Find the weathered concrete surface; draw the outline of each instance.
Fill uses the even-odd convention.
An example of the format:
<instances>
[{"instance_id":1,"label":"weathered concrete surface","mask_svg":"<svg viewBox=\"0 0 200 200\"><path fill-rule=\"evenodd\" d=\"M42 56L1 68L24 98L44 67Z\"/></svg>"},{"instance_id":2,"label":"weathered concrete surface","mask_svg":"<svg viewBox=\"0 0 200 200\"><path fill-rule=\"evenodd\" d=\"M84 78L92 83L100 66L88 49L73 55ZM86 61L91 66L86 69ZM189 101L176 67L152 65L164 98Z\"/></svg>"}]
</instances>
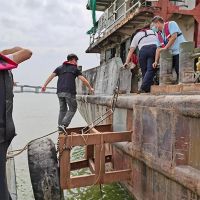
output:
<instances>
[{"instance_id":1,"label":"weathered concrete surface","mask_svg":"<svg viewBox=\"0 0 200 200\"><path fill-rule=\"evenodd\" d=\"M116 168L125 167L130 167L133 171L131 181L124 183L131 193L139 200L149 200L162 199L167 200L198 199L200 194L200 159L199 155L200 145L200 95L172 95L168 96L140 95L121 95L118 100L116 109L113 118L113 126L113 130L133 130L132 143L119 143L114 146L114 165ZM78 95L77 98L80 112L89 123L111 106L111 96L86 96Z\"/></svg>"},{"instance_id":2,"label":"weathered concrete surface","mask_svg":"<svg viewBox=\"0 0 200 200\"><path fill-rule=\"evenodd\" d=\"M171 51L167 50L163 50L162 52L161 50L160 61L160 70L159 81L159 85L165 85L172 84L172 55Z\"/></svg>"},{"instance_id":3,"label":"weathered concrete surface","mask_svg":"<svg viewBox=\"0 0 200 200\"><path fill-rule=\"evenodd\" d=\"M159 86L155 85L151 86L151 94L156 95L162 95L160 94L165 95L163 94L167 95L171 95L174 94L178 95L182 94L183 95L189 95L200 94L200 84L198 83L194 83L196 84L187 84L171 85L165 85Z\"/></svg>"},{"instance_id":4,"label":"weathered concrete surface","mask_svg":"<svg viewBox=\"0 0 200 200\"><path fill-rule=\"evenodd\" d=\"M15 164L14 159L8 159L6 164L7 180L8 187L10 194L12 198L12 200L17 200L17 193L16 178ZM9 148L9 151L13 150L12 149L11 145Z\"/></svg>"},{"instance_id":5,"label":"weathered concrete surface","mask_svg":"<svg viewBox=\"0 0 200 200\"><path fill-rule=\"evenodd\" d=\"M179 83L194 83L194 61L195 60L191 59L191 54L192 56L195 47L195 43L193 42L185 42L180 44L180 48L179 63Z\"/></svg>"},{"instance_id":6,"label":"weathered concrete surface","mask_svg":"<svg viewBox=\"0 0 200 200\"><path fill-rule=\"evenodd\" d=\"M95 89L95 94L105 94L112 95L117 83L118 78L120 73L120 90L124 93L130 93L131 89L131 83L132 73L128 70L124 70L120 72L119 72L120 67L124 66L123 65L121 58L117 57L115 57L103 65L83 72L83 74L89 81ZM77 82L77 93L80 94L85 94L89 93L85 86L82 85L82 82L78 81Z\"/></svg>"}]
</instances>

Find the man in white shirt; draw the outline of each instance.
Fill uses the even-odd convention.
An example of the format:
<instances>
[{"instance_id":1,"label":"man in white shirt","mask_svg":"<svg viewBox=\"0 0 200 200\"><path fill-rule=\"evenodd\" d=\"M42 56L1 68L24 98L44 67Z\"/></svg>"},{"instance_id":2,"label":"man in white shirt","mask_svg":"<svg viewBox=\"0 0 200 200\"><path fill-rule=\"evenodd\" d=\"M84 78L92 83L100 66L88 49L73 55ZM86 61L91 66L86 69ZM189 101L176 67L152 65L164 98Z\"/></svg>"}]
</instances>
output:
<instances>
[{"instance_id":1,"label":"man in white shirt","mask_svg":"<svg viewBox=\"0 0 200 200\"><path fill-rule=\"evenodd\" d=\"M131 57L137 47L138 47L139 51L139 63L141 68L142 74L142 79L143 77L141 88L139 89L139 93L144 92L150 92L151 85L153 84L153 79L155 75L156 70L152 67L153 62L154 63L157 46L158 40L155 32L149 29L138 29L135 33L133 39L131 43L130 49L125 63L124 66L127 66L131 59Z\"/></svg>"}]
</instances>

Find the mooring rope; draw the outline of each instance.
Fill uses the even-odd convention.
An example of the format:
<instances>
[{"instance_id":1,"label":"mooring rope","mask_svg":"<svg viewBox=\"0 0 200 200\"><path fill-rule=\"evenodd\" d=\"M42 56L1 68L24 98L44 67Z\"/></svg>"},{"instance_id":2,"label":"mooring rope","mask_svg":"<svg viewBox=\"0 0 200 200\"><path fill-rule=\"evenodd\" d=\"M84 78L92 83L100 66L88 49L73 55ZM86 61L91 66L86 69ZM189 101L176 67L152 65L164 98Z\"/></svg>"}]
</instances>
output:
<instances>
[{"instance_id":1,"label":"mooring rope","mask_svg":"<svg viewBox=\"0 0 200 200\"><path fill-rule=\"evenodd\" d=\"M34 139L30 141L21 149L14 150L8 151L7 156L7 160L15 157L19 155L25 151L26 150L27 150L29 144L35 141L49 136L54 134L55 133L59 131L57 130L52 132L51 132L45 135ZM16 152L18 153L15 153Z\"/></svg>"}]
</instances>

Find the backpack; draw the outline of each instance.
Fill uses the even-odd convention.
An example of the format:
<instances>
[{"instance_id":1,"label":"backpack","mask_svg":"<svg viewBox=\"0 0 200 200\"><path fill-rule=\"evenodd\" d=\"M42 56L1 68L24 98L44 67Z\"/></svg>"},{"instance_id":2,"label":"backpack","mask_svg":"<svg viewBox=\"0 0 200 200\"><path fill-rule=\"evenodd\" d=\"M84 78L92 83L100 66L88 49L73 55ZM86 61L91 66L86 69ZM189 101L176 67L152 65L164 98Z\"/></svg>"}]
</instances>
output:
<instances>
[{"instance_id":1,"label":"backpack","mask_svg":"<svg viewBox=\"0 0 200 200\"><path fill-rule=\"evenodd\" d=\"M15 62L4 55L0 53L0 70L10 70L16 68L17 68L18 64L16 63Z\"/></svg>"},{"instance_id":2,"label":"backpack","mask_svg":"<svg viewBox=\"0 0 200 200\"><path fill-rule=\"evenodd\" d=\"M156 34L158 34L158 38L162 48L164 48L168 42L168 41L171 36L169 29L169 22L166 22L164 25L164 33L167 39L167 41L164 41L163 37L162 36L162 32L160 31ZM178 33L177 37L181 36L182 34L183 33Z\"/></svg>"}]
</instances>

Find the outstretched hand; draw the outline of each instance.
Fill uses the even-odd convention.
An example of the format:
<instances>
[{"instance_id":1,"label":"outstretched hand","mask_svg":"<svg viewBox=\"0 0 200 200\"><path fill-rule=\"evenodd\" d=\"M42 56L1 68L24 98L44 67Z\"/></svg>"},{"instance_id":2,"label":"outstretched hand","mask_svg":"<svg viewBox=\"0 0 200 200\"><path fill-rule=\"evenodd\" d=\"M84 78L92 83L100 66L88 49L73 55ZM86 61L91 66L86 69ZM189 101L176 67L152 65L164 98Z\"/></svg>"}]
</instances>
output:
<instances>
[{"instance_id":1,"label":"outstretched hand","mask_svg":"<svg viewBox=\"0 0 200 200\"><path fill-rule=\"evenodd\" d=\"M126 69L128 68L128 63L124 63L123 68Z\"/></svg>"},{"instance_id":2,"label":"outstretched hand","mask_svg":"<svg viewBox=\"0 0 200 200\"><path fill-rule=\"evenodd\" d=\"M41 91L41 92L45 92L46 91L46 87L44 86L42 86Z\"/></svg>"},{"instance_id":3,"label":"outstretched hand","mask_svg":"<svg viewBox=\"0 0 200 200\"><path fill-rule=\"evenodd\" d=\"M155 62L152 64L152 66L154 69L157 68L158 64L159 63Z\"/></svg>"},{"instance_id":4,"label":"outstretched hand","mask_svg":"<svg viewBox=\"0 0 200 200\"><path fill-rule=\"evenodd\" d=\"M94 94L94 88L90 88L89 90L90 94Z\"/></svg>"}]
</instances>

